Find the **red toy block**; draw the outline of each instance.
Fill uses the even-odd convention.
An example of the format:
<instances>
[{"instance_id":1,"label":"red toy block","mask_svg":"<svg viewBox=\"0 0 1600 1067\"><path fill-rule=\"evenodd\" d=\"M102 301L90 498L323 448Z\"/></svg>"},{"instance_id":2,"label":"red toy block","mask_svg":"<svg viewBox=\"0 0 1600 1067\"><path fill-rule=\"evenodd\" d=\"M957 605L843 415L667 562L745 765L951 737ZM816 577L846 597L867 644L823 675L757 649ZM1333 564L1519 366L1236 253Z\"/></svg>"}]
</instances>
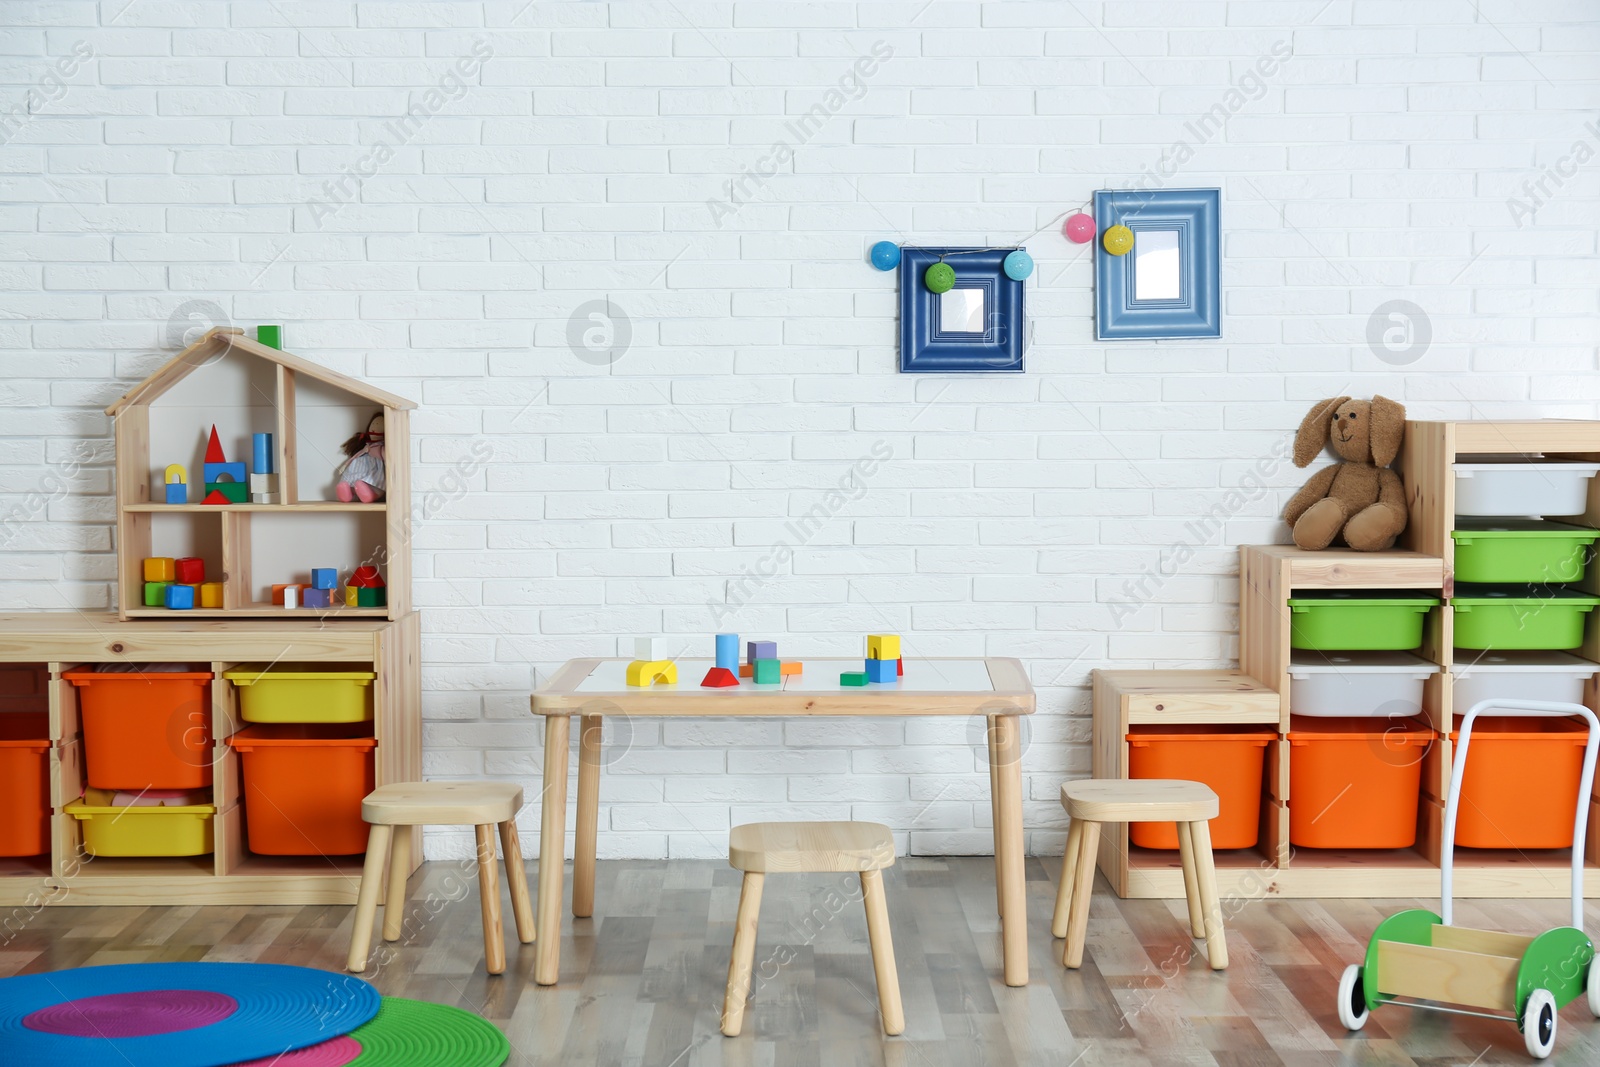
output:
<instances>
[{"instance_id":1,"label":"red toy block","mask_svg":"<svg viewBox=\"0 0 1600 1067\"><path fill-rule=\"evenodd\" d=\"M214 423L211 428L207 447L204 458L205 463L225 463L226 458Z\"/></svg>"},{"instance_id":2,"label":"red toy block","mask_svg":"<svg viewBox=\"0 0 1600 1067\"><path fill-rule=\"evenodd\" d=\"M205 582L205 565L203 559L195 557L186 557L175 560L176 581L180 584L200 585Z\"/></svg>"},{"instance_id":3,"label":"red toy block","mask_svg":"<svg viewBox=\"0 0 1600 1067\"><path fill-rule=\"evenodd\" d=\"M227 505L231 503L230 499L226 496L221 491L213 489L200 503L207 505Z\"/></svg>"},{"instance_id":4,"label":"red toy block","mask_svg":"<svg viewBox=\"0 0 1600 1067\"><path fill-rule=\"evenodd\" d=\"M897 668L896 675L903 677L904 673L904 668L903 657L897 659Z\"/></svg>"},{"instance_id":5,"label":"red toy block","mask_svg":"<svg viewBox=\"0 0 1600 1067\"><path fill-rule=\"evenodd\" d=\"M735 687L741 684L729 669L718 667L711 667L700 686L718 688Z\"/></svg>"}]
</instances>

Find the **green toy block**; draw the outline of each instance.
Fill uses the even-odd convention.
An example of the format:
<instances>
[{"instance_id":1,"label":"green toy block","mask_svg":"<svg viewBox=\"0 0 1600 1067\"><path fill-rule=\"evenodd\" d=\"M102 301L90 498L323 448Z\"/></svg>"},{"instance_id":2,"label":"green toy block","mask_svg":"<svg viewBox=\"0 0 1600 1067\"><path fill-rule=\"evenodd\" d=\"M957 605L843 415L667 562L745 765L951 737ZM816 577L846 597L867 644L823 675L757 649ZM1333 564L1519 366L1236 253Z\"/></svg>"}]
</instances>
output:
<instances>
[{"instance_id":1,"label":"green toy block","mask_svg":"<svg viewBox=\"0 0 1600 1067\"><path fill-rule=\"evenodd\" d=\"M386 587L356 587L357 601L357 606L363 608L386 607Z\"/></svg>"},{"instance_id":2,"label":"green toy block","mask_svg":"<svg viewBox=\"0 0 1600 1067\"><path fill-rule=\"evenodd\" d=\"M233 482L205 482L206 497L215 492L219 492L231 503L245 503L249 501L249 486L247 481L237 481Z\"/></svg>"},{"instance_id":3,"label":"green toy block","mask_svg":"<svg viewBox=\"0 0 1600 1067\"><path fill-rule=\"evenodd\" d=\"M264 346L281 350L281 325L257 325L257 342Z\"/></svg>"},{"instance_id":4,"label":"green toy block","mask_svg":"<svg viewBox=\"0 0 1600 1067\"><path fill-rule=\"evenodd\" d=\"M144 582L144 590L143 599L145 607L165 607L165 588L175 583L164 581Z\"/></svg>"},{"instance_id":5,"label":"green toy block","mask_svg":"<svg viewBox=\"0 0 1600 1067\"><path fill-rule=\"evenodd\" d=\"M762 658L755 661L753 667L753 681L757 684L777 684L781 681L780 662L777 658Z\"/></svg>"},{"instance_id":6,"label":"green toy block","mask_svg":"<svg viewBox=\"0 0 1600 1067\"><path fill-rule=\"evenodd\" d=\"M844 687L865 687L867 684L867 676L865 672L842 672L840 675L840 685Z\"/></svg>"}]
</instances>

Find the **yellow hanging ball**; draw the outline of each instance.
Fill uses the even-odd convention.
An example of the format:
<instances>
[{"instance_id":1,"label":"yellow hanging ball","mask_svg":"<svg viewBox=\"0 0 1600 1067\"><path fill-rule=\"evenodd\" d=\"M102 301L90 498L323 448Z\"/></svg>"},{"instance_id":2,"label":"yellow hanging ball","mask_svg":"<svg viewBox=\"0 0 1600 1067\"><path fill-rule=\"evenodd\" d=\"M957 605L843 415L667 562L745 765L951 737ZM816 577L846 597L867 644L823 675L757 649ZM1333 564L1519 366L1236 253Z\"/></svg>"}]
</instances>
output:
<instances>
[{"instance_id":1,"label":"yellow hanging ball","mask_svg":"<svg viewBox=\"0 0 1600 1067\"><path fill-rule=\"evenodd\" d=\"M1121 256L1130 251L1134 245L1134 234L1128 227L1119 224L1107 228L1104 232L1102 240L1103 246L1106 252L1115 256Z\"/></svg>"}]
</instances>

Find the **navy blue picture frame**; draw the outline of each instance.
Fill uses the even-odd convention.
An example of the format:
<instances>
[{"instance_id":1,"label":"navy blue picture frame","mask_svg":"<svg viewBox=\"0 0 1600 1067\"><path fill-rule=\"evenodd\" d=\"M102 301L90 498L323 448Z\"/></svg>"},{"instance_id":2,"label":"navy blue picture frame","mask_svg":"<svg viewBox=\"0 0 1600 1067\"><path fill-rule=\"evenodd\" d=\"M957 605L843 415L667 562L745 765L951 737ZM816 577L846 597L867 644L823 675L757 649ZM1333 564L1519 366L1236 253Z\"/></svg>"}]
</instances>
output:
<instances>
[{"instance_id":1,"label":"navy blue picture frame","mask_svg":"<svg viewBox=\"0 0 1600 1067\"><path fill-rule=\"evenodd\" d=\"M900 372L906 373L1019 373L1024 371L1024 284L1005 275L1002 264L1011 249L989 250L948 247L933 248L904 247L899 268L900 312ZM982 333L948 330L939 323L940 296L929 291L924 281L925 271L942 257L956 271L956 288L980 289L984 292L985 328Z\"/></svg>"},{"instance_id":2,"label":"navy blue picture frame","mask_svg":"<svg viewBox=\"0 0 1600 1067\"><path fill-rule=\"evenodd\" d=\"M1221 334L1220 287L1219 189L1097 191L1093 197L1098 234L1096 241L1096 339L1101 340L1188 338L1219 338ZM1134 299L1139 232L1153 230L1177 230L1181 277L1179 298L1164 300ZM1129 227L1135 234L1134 251L1121 256L1110 255L1098 241L1108 227L1119 224Z\"/></svg>"}]
</instances>

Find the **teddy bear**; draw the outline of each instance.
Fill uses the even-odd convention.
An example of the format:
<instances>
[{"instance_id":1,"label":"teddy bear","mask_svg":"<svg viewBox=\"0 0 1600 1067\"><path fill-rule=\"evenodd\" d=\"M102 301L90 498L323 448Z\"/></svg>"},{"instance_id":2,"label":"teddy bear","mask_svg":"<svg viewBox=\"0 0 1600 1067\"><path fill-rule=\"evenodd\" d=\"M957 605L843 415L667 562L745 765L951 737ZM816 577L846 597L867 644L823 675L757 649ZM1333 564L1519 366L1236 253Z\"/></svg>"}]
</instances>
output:
<instances>
[{"instance_id":1,"label":"teddy bear","mask_svg":"<svg viewBox=\"0 0 1600 1067\"><path fill-rule=\"evenodd\" d=\"M1340 537L1352 549L1375 552L1391 547L1406 525L1408 516L1404 487L1398 474L1388 468L1399 452L1404 437L1405 410L1398 402L1376 395L1369 401L1337 396L1320 402L1305 416L1294 439L1293 460L1296 467L1307 467L1329 444L1341 462L1317 472L1290 499L1283 514L1293 531L1293 541L1302 549L1321 550Z\"/></svg>"}]
</instances>

